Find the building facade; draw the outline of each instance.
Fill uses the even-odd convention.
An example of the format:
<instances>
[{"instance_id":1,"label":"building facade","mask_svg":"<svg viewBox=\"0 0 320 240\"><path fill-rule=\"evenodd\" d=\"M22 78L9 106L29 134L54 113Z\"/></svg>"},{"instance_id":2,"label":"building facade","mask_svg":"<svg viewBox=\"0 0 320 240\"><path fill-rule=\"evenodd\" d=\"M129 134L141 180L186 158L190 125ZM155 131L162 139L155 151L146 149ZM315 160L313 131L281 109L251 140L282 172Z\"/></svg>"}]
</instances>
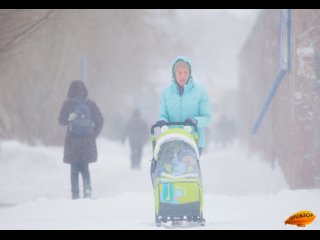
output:
<instances>
[{"instance_id":1,"label":"building facade","mask_svg":"<svg viewBox=\"0 0 320 240\"><path fill-rule=\"evenodd\" d=\"M246 143L251 149L262 154L264 158L274 166L279 164L291 189L320 187L320 27L320 10L297 9L289 10L278 10L262 10L251 32L238 57L240 68L239 78L240 94L240 135L242 142Z\"/></svg>"}]
</instances>

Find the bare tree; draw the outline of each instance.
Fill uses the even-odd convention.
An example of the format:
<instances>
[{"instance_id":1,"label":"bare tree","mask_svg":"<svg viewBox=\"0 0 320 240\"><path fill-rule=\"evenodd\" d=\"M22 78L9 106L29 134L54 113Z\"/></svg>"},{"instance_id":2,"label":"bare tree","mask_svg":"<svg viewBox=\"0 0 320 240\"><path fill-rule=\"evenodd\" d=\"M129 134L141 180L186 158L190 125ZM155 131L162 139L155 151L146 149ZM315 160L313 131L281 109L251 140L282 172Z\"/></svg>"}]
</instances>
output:
<instances>
[{"instance_id":1,"label":"bare tree","mask_svg":"<svg viewBox=\"0 0 320 240\"><path fill-rule=\"evenodd\" d=\"M13 48L23 41L26 38L39 29L49 18L53 13L54 10L0 10L0 23L1 21L0 30L0 54L9 50Z\"/></svg>"},{"instance_id":2,"label":"bare tree","mask_svg":"<svg viewBox=\"0 0 320 240\"><path fill-rule=\"evenodd\" d=\"M116 137L121 129L120 122L125 121L134 106L142 108L150 119L156 118L156 109L155 105L158 101L155 95L152 63L164 53L158 49L168 49L172 47L165 41L158 41L162 31L151 25L149 20L159 16L154 16L147 10L78 10L67 9L63 10L0 10L0 101L1 105L0 114L6 128L5 138L13 138L30 142L35 142L39 140L46 144L60 143L65 130L57 124L57 115L66 96L67 89L72 80L81 78L80 60L84 55L88 61L88 86L90 95L102 108L106 121L104 135ZM144 17L149 13L149 18Z\"/></svg>"}]
</instances>

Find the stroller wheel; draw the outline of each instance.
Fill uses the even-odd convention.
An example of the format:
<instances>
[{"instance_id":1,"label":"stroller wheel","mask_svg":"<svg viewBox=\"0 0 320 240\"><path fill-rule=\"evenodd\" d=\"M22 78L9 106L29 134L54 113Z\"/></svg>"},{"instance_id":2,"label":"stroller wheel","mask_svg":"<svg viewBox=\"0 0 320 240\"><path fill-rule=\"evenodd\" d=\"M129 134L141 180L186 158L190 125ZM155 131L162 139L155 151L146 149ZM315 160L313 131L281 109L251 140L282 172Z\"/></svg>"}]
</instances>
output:
<instances>
[{"instance_id":1,"label":"stroller wheel","mask_svg":"<svg viewBox=\"0 0 320 240\"><path fill-rule=\"evenodd\" d=\"M202 213L199 220L200 226L205 226L205 220L202 215Z\"/></svg>"},{"instance_id":2,"label":"stroller wheel","mask_svg":"<svg viewBox=\"0 0 320 240\"><path fill-rule=\"evenodd\" d=\"M156 214L155 213L155 218L156 226L159 227L161 226L161 221L158 215Z\"/></svg>"},{"instance_id":3,"label":"stroller wheel","mask_svg":"<svg viewBox=\"0 0 320 240\"><path fill-rule=\"evenodd\" d=\"M205 219L203 218L199 220L200 224L200 226L205 226Z\"/></svg>"}]
</instances>

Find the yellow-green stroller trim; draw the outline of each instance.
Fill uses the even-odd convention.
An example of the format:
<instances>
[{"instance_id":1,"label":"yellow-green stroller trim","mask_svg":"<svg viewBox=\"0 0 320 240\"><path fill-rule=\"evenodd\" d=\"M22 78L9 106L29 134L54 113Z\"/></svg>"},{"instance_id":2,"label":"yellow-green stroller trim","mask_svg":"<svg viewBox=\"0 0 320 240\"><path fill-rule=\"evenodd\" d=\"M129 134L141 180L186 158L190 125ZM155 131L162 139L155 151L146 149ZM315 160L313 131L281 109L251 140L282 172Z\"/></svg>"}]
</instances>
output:
<instances>
[{"instance_id":1,"label":"yellow-green stroller trim","mask_svg":"<svg viewBox=\"0 0 320 240\"><path fill-rule=\"evenodd\" d=\"M182 128L168 128L163 130L156 139L153 132L156 125L152 127L151 133L153 142L153 156L151 170L151 175L154 189L155 209L155 219L157 226L161 226L162 222L172 221L173 223L178 220L194 221L204 225L205 221L203 217L203 192L201 180L201 175L199 163L199 154L197 146L197 129L195 125L193 130ZM170 123L167 125L180 125L185 126L184 123Z\"/></svg>"}]
</instances>

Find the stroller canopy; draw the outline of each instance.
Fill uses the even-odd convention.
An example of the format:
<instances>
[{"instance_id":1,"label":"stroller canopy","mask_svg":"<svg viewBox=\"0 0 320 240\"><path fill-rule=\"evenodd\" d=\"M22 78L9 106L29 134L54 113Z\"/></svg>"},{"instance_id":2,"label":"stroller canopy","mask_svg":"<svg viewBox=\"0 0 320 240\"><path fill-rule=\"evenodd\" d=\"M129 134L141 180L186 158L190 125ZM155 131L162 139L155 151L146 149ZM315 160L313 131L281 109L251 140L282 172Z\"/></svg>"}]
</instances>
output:
<instances>
[{"instance_id":1,"label":"stroller canopy","mask_svg":"<svg viewBox=\"0 0 320 240\"><path fill-rule=\"evenodd\" d=\"M195 154L197 159L199 159L199 153L197 145L192 134L187 131L183 129L177 128L173 128L175 129L170 129L160 135L157 140L154 150L154 157L156 161L157 161L159 157L158 155L162 145L168 142L179 140L189 145L192 150L193 150Z\"/></svg>"},{"instance_id":2,"label":"stroller canopy","mask_svg":"<svg viewBox=\"0 0 320 240\"><path fill-rule=\"evenodd\" d=\"M180 140L172 140L162 144L160 150L158 154L157 168L156 169L155 176L160 176L173 178L174 177L198 177L200 173L198 163L197 157L195 152L191 146L185 142Z\"/></svg>"}]
</instances>

